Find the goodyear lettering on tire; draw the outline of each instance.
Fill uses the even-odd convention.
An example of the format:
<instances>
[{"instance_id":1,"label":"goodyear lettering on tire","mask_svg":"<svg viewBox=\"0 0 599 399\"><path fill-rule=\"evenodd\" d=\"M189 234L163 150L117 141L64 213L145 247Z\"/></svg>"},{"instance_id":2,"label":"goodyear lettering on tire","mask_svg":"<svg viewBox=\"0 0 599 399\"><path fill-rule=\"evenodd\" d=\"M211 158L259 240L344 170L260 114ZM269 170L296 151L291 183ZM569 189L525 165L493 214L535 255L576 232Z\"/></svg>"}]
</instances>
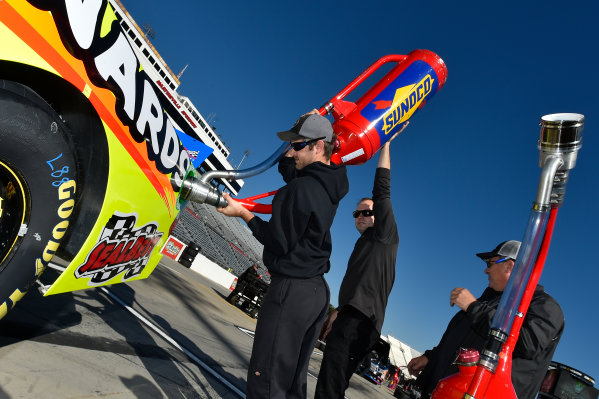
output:
<instances>
[{"instance_id":1,"label":"goodyear lettering on tire","mask_svg":"<svg viewBox=\"0 0 599 399\"><path fill-rule=\"evenodd\" d=\"M68 219L71 215L75 205L76 182L73 180L68 180L59 186L58 191L58 197L61 202L56 214L62 219L53 228L51 237L45 247L41 257L36 259L35 263L36 271L35 276L39 277L43 272L54 255L60 244L60 242L64 236L69 226L69 221Z\"/></svg>"}]
</instances>

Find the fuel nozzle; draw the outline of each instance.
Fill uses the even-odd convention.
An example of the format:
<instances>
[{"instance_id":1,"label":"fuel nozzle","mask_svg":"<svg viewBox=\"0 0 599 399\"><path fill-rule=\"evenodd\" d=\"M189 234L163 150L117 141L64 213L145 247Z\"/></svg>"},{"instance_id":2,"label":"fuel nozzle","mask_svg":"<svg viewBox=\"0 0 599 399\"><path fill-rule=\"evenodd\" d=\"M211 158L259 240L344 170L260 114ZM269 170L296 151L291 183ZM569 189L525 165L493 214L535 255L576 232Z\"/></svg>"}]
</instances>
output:
<instances>
[{"instance_id":1,"label":"fuel nozzle","mask_svg":"<svg viewBox=\"0 0 599 399\"><path fill-rule=\"evenodd\" d=\"M540 152L539 165L543 170L535 204L535 208L544 209L552 205L560 206L563 202L570 170L575 166L578 152L582 145L582 135L585 117L581 114L571 113L548 114L541 118L541 127L538 145Z\"/></svg>"},{"instance_id":2,"label":"fuel nozzle","mask_svg":"<svg viewBox=\"0 0 599 399\"><path fill-rule=\"evenodd\" d=\"M191 169L186 172L182 182L181 183L172 178L171 182L175 191L179 191L178 202L180 205L190 201L203 204L204 203L220 208L226 207L228 203L224 198L221 191L209 183L215 179L225 179L230 181L254 176L263 172L277 163L283 157L290 147L289 143L284 142L271 156L261 163L253 167L242 170L211 170L199 176L195 169Z\"/></svg>"},{"instance_id":3,"label":"fuel nozzle","mask_svg":"<svg viewBox=\"0 0 599 399\"><path fill-rule=\"evenodd\" d=\"M183 181L181 187L179 195L183 201L190 201L198 203L205 203L220 208L225 207L229 204L224 198L218 189L203 181L194 177L189 177Z\"/></svg>"}]
</instances>

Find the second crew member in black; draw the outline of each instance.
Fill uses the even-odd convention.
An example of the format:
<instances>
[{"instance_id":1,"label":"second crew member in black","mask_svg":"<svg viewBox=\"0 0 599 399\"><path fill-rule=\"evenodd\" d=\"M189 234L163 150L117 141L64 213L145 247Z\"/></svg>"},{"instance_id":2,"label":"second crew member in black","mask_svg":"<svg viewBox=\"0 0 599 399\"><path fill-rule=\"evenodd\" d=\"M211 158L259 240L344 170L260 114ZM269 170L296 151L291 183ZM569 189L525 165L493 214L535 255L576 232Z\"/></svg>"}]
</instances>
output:
<instances>
[{"instance_id":1,"label":"second crew member in black","mask_svg":"<svg viewBox=\"0 0 599 399\"><path fill-rule=\"evenodd\" d=\"M353 214L357 230L361 233L348 262L347 270L340 288L338 308L325 323L321 337L327 340L315 393L315 399L330 399L343 398L351 377L364 357L369 354L378 340L384 319L386 306L395 278L395 265L399 239L390 196L390 158L389 141L380 150L378 166L376 170L372 198L362 198Z\"/></svg>"}]
</instances>

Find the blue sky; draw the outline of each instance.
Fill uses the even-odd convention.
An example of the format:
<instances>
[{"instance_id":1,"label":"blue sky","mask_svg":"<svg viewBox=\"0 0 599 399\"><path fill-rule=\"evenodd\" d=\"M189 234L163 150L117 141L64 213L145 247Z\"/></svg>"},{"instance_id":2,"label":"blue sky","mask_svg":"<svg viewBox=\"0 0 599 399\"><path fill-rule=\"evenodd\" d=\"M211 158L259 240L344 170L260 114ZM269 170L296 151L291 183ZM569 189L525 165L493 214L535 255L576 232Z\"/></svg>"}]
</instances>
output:
<instances>
[{"instance_id":1,"label":"blue sky","mask_svg":"<svg viewBox=\"0 0 599 399\"><path fill-rule=\"evenodd\" d=\"M544 114L572 111L586 115L584 141L576 168L572 171L564 205L560 210L541 283L560 302L566 317L566 329L554 358L599 379L597 332L599 325L596 291L599 280L599 266L595 265L599 198L598 80L596 75L599 4L593 0L476 2L321 1L206 2L188 1L155 2L124 0L125 6L140 26L149 22L157 33L153 43L175 74L188 64L180 89L215 126L231 150L230 162L236 166L246 148L251 152L243 166L252 166L268 157L280 144L274 133L289 127L299 115L324 103L379 57L388 54L406 54L417 47L432 50L445 60L449 73L445 87L411 119L411 124L392 144L392 197L400 235L395 286L389 300L383 332L389 333L420 351L435 346L456 309L449 307L449 291L460 285L479 295L488 284L483 264L473 253L490 250L503 240L522 239L539 182L538 149L539 119ZM332 230L333 238L332 270L327 276L334 306L349 254L358 236L350 214L359 198L370 193L378 154L365 165L349 167L350 192L340 205ZM240 194L241 198L279 188L284 183L274 170L249 179Z\"/></svg>"}]
</instances>

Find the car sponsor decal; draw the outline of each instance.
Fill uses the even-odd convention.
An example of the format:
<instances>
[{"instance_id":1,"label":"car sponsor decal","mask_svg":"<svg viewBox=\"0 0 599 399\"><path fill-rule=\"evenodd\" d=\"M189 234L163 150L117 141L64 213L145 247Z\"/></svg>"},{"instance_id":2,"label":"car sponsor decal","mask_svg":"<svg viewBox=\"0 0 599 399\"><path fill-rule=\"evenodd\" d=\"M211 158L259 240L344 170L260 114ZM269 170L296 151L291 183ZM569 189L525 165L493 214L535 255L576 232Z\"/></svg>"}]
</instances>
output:
<instances>
[{"instance_id":1,"label":"car sponsor decal","mask_svg":"<svg viewBox=\"0 0 599 399\"><path fill-rule=\"evenodd\" d=\"M122 280L125 281L140 276L148 261L153 250L164 234L158 230L158 223L154 222L148 223L140 227L136 227L138 217L136 213L128 214L115 212L102 231L95 247L91 250L86 259L75 271L75 277L79 279L84 278L89 278L89 285L94 286L103 284L117 276L122 274Z\"/></svg>"}]
</instances>

